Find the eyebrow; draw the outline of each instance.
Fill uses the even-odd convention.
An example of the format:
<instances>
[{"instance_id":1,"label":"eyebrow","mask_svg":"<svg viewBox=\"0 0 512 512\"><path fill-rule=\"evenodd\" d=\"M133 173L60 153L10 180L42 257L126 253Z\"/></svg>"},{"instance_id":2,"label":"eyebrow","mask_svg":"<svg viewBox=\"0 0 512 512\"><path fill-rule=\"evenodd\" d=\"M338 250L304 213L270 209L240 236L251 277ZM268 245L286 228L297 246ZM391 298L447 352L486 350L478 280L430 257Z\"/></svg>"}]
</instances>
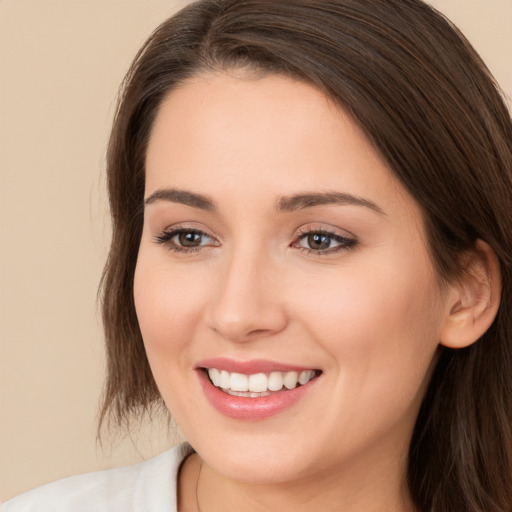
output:
<instances>
[{"instance_id":1,"label":"eyebrow","mask_svg":"<svg viewBox=\"0 0 512 512\"><path fill-rule=\"evenodd\" d=\"M187 191L176 189L158 189L149 196L144 202L145 205L151 204L160 201L168 201L181 204L208 211L215 211L216 209L215 203L209 198L207 196Z\"/></svg>"},{"instance_id":2,"label":"eyebrow","mask_svg":"<svg viewBox=\"0 0 512 512\"><path fill-rule=\"evenodd\" d=\"M352 205L365 207L385 216L385 212L375 203L367 199L357 196L345 193L335 192L311 192L288 196L280 197L276 203L277 210L283 212L290 212L323 205ZM144 202L145 206L159 201L166 201L183 204L192 207L207 211L218 211L214 201L207 196L200 194L188 191L176 189L158 189L149 196Z\"/></svg>"},{"instance_id":3,"label":"eyebrow","mask_svg":"<svg viewBox=\"0 0 512 512\"><path fill-rule=\"evenodd\" d=\"M352 205L365 207L385 216L385 212L375 203L367 199L357 196L345 193L335 192L318 193L314 192L288 196L284 196L277 201L277 210L285 212L289 212L317 206L334 204L341 205Z\"/></svg>"}]
</instances>

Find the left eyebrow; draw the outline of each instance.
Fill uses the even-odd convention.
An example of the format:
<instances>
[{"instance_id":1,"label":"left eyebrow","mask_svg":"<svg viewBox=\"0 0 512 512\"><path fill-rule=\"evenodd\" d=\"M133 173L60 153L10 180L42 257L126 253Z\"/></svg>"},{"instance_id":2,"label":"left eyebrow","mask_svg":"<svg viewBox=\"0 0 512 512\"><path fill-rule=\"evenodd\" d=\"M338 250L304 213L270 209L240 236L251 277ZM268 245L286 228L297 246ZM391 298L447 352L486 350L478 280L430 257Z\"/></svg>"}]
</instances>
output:
<instances>
[{"instance_id":1,"label":"left eyebrow","mask_svg":"<svg viewBox=\"0 0 512 512\"><path fill-rule=\"evenodd\" d=\"M367 199L357 196L345 193L335 192L331 192L319 193L313 192L311 193L305 193L289 196L284 196L278 199L277 204L278 211L287 212L291 212L302 209L323 205L337 204L338 205L352 205L366 207L382 215L386 215L384 211L375 203Z\"/></svg>"}]
</instances>

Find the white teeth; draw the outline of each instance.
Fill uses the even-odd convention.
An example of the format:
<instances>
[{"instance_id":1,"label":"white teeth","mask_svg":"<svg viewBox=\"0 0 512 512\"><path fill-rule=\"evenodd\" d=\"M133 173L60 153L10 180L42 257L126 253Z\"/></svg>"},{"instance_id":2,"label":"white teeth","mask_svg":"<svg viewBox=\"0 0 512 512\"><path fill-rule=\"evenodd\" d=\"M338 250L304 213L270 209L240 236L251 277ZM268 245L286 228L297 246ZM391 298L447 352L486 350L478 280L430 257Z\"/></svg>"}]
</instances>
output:
<instances>
[{"instance_id":1,"label":"white teeth","mask_svg":"<svg viewBox=\"0 0 512 512\"><path fill-rule=\"evenodd\" d=\"M298 380L301 385L303 385L305 384L314 377L315 373L313 370L308 370L310 371L302 371L299 376Z\"/></svg>"},{"instance_id":2,"label":"white teeth","mask_svg":"<svg viewBox=\"0 0 512 512\"><path fill-rule=\"evenodd\" d=\"M269 375L268 382L268 389L271 391L279 391L283 386L283 377L281 372L273 372Z\"/></svg>"},{"instance_id":3,"label":"white teeth","mask_svg":"<svg viewBox=\"0 0 512 512\"><path fill-rule=\"evenodd\" d=\"M219 387L220 387L224 389L229 389L230 387L230 376L229 372L222 370L220 373L220 382Z\"/></svg>"},{"instance_id":4,"label":"white teeth","mask_svg":"<svg viewBox=\"0 0 512 512\"><path fill-rule=\"evenodd\" d=\"M250 398L257 398L267 396L269 396L271 393L268 391L260 393L256 392L249 392L251 391L244 392L234 391L230 389L226 390L224 390L226 393L232 396L236 396Z\"/></svg>"},{"instance_id":5,"label":"white teeth","mask_svg":"<svg viewBox=\"0 0 512 512\"><path fill-rule=\"evenodd\" d=\"M230 389L234 391L239 391L244 392L249 390L248 383L248 376L243 374L235 373L231 373L230 382Z\"/></svg>"},{"instance_id":6,"label":"white teeth","mask_svg":"<svg viewBox=\"0 0 512 512\"><path fill-rule=\"evenodd\" d=\"M211 380L214 385L214 386L219 387L221 382L221 373L218 369L213 368L209 370L209 375Z\"/></svg>"},{"instance_id":7,"label":"white teeth","mask_svg":"<svg viewBox=\"0 0 512 512\"><path fill-rule=\"evenodd\" d=\"M262 392L267 391L268 387L268 380L267 376L263 373L255 374L249 376L248 383L248 387L249 391L258 393Z\"/></svg>"},{"instance_id":8,"label":"white teeth","mask_svg":"<svg viewBox=\"0 0 512 512\"><path fill-rule=\"evenodd\" d=\"M294 389L297 385L298 377L298 373L296 372L287 372L284 377L283 381L284 385L287 389Z\"/></svg>"},{"instance_id":9,"label":"white teeth","mask_svg":"<svg viewBox=\"0 0 512 512\"><path fill-rule=\"evenodd\" d=\"M272 391L280 391L283 387L290 390L295 388L299 385L304 385L317 375L314 370L305 370L299 373L294 371L286 372L271 372L270 374L260 373L248 375L237 373L230 373L224 370L219 370L215 368L208 369L208 374L214 386L221 388L230 394L237 396L246 396L255 398L262 396L266 396Z\"/></svg>"}]
</instances>

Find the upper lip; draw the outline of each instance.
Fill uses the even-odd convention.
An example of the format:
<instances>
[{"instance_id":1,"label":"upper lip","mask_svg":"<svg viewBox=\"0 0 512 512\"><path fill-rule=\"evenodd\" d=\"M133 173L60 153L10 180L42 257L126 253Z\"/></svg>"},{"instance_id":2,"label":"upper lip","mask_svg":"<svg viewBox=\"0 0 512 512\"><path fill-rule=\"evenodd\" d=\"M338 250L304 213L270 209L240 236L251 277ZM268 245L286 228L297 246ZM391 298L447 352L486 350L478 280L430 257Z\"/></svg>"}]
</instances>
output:
<instances>
[{"instance_id":1,"label":"upper lip","mask_svg":"<svg viewBox=\"0 0 512 512\"><path fill-rule=\"evenodd\" d=\"M297 365L262 359L256 359L245 361L235 360L221 357L202 360L196 364L196 368L208 369L213 368L226 371L231 373L252 374L260 373L283 372L311 370L316 370L313 367Z\"/></svg>"}]
</instances>

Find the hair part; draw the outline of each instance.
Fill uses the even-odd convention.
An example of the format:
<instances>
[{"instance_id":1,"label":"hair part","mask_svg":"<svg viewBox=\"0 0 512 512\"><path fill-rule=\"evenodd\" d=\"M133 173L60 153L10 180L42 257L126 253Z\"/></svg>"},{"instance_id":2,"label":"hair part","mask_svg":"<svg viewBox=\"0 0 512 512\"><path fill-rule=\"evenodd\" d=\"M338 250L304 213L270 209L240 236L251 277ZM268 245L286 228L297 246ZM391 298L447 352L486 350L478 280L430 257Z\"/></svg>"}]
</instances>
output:
<instances>
[{"instance_id":1,"label":"hair part","mask_svg":"<svg viewBox=\"0 0 512 512\"><path fill-rule=\"evenodd\" d=\"M150 411L153 405L162 403L146 357L134 306L133 279L142 229L146 149L158 107L173 89L199 73L246 69L257 73L285 75L315 85L354 118L397 177L422 208L432 261L441 279L449 282L462 276L462 257L480 238L489 244L499 259L502 276L502 302L495 322L479 341L466 349L452 350L443 347L414 430L408 464L408 482L413 499L421 510L502 512L512 510L512 152L512 123L499 89L482 60L456 28L438 12L419 0L205 0L191 4L157 28L137 55L123 83L107 155L107 177L113 228L111 248L101 283L108 372L99 425L109 416L119 424Z\"/></svg>"}]
</instances>

